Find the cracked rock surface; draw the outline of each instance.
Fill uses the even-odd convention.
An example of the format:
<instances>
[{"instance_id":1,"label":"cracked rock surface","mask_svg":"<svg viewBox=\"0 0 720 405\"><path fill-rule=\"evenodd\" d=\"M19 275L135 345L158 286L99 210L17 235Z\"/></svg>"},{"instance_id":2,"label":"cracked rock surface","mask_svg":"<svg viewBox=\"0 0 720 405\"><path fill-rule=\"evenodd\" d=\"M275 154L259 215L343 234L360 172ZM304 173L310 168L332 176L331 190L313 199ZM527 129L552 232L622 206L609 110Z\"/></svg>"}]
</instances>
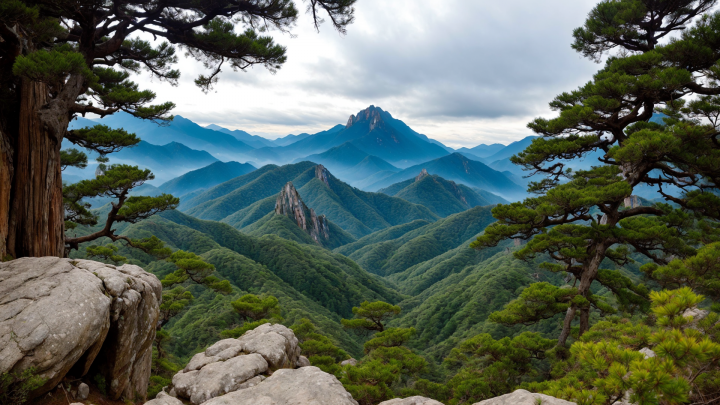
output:
<instances>
[{"instance_id":1,"label":"cracked rock surface","mask_svg":"<svg viewBox=\"0 0 720 405\"><path fill-rule=\"evenodd\" d=\"M357 403L334 376L310 365L308 360L301 355L297 339L292 330L282 325L264 324L252 330L248 331L239 338L221 340L194 356L185 368L173 377L173 389L177 396L189 400L193 405L205 404L220 405L224 404L243 405L357 405ZM165 405L158 403L153 403L149 405Z\"/></svg>"},{"instance_id":2,"label":"cracked rock surface","mask_svg":"<svg viewBox=\"0 0 720 405\"><path fill-rule=\"evenodd\" d=\"M113 266L93 261L45 257L41 258L23 258L0 264L0 373L22 371L33 366L47 382L32 395L40 395L50 390L68 373L78 378L92 370L103 375L108 383L108 396L112 398L145 396L150 375L152 342L154 338L162 290L161 282L153 275L134 265Z\"/></svg>"},{"instance_id":3,"label":"cracked rock surface","mask_svg":"<svg viewBox=\"0 0 720 405\"><path fill-rule=\"evenodd\" d=\"M543 394L536 393L532 393L526 390L519 389L514 392L475 403L474 405L539 405L576 405L575 403Z\"/></svg>"}]
</instances>

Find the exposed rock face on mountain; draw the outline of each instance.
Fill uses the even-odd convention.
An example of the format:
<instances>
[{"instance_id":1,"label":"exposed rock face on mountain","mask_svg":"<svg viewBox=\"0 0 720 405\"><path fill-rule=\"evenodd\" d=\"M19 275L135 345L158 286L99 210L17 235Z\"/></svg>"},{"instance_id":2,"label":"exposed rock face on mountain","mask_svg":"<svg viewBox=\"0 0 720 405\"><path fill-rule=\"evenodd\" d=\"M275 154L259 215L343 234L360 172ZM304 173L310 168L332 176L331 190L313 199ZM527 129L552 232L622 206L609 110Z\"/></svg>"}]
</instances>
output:
<instances>
[{"instance_id":1,"label":"exposed rock face on mountain","mask_svg":"<svg viewBox=\"0 0 720 405\"><path fill-rule=\"evenodd\" d=\"M329 171L321 164L316 166L315 172L315 176L329 187L330 187L329 180L328 180L330 176Z\"/></svg>"},{"instance_id":2,"label":"exposed rock face on mountain","mask_svg":"<svg viewBox=\"0 0 720 405\"><path fill-rule=\"evenodd\" d=\"M288 182L283 188L276 201L275 208L275 213L279 215L284 215L296 222L298 226L306 232L319 244L324 245L324 242L330 240L330 229L328 221L324 215L317 216L313 209L308 208L301 199L299 194L291 182Z\"/></svg>"},{"instance_id":3,"label":"exposed rock face on mountain","mask_svg":"<svg viewBox=\"0 0 720 405\"><path fill-rule=\"evenodd\" d=\"M575 403L549 396L544 394L532 393L523 389L519 389L511 393L497 397L478 402L472 405L537 405L540 403L544 405L576 405Z\"/></svg>"},{"instance_id":4,"label":"exposed rock face on mountain","mask_svg":"<svg viewBox=\"0 0 720 405\"><path fill-rule=\"evenodd\" d=\"M429 174L425 168L423 168L418 176L415 177L415 182L422 180L424 177L429 176Z\"/></svg>"},{"instance_id":5,"label":"exposed rock face on mountain","mask_svg":"<svg viewBox=\"0 0 720 405\"><path fill-rule=\"evenodd\" d=\"M231 404L235 405L268 404L319 404L358 405L335 377L305 363L298 347L298 341L293 332L285 326L264 324L236 339L227 339L219 341L203 352L195 355L185 369L173 377L174 390L179 397L189 399L192 404ZM167 405L163 401L154 405Z\"/></svg>"},{"instance_id":6,"label":"exposed rock face on mountain","mask_svg":"<svg viewBox=\"0 0 720 405\"><path fill-rule=\"evenodd\" d=\"M159 311L162 286L158 278L135 265L114 266L92 261L45 257L41 258L23 258L0 264L0 374L11 371L20 372L32 367L48 382L32 394L36 396L47 392L67 375L81 377L91 371L103 375L108 384L107 393L110 398L145 396L150 376L152 348Z\"/></svg>"}]
</instances>

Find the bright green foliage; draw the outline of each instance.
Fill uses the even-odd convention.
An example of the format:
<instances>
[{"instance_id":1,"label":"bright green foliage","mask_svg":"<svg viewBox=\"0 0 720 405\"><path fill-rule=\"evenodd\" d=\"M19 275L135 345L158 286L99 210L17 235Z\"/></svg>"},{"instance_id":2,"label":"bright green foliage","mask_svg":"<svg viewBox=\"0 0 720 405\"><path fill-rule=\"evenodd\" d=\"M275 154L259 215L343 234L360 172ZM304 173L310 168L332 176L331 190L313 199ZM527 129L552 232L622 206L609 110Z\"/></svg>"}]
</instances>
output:
<instances>
[{"instance_id":1,"label":"bright green foliage","mask_svg":"<svg viewBox=\"0 0 720 405\"><path fill-rule=\"evenodd\" d=\"M57 85L63 81L68 75L77 75L82 76L87 79L92 80L92 72L88 68L82 54L76 51L68 44L64 44L51 49L40 49L27 55L21 55L17 57L13 66L12 71L13 75L20 76L38 82L42 82L49 85Z\"/></svg>"},{"instance_id":2,"label":"bright green foliage","mask_svg":"<svg viewBox=\"0 0 720 405\"><path fill-rule=\"evenodd\" d=\"M410 349L401 346L387 347L382 346L371 351L366 358L355 366L347 365L343 368L344 376L340 379L346 390L362 405L373 405L396 396L390 386L399 384L411 377L415 377L426 369L427 363L424 358L414 353Z\"/></svg>"},{"instance_id":3,"label":"bright green foliage","mask_svg":"<svg viewBox=\"0 0 720 405\"><path fill-rule=\"evenodd\" d=\"M511 392L523 381L530 379L536 379L543 376L538 370L538 362L546 358L550 349L556 345L554 340L544 338L537 333L525 332L511 339L508 337L498 340L493 339L489 334L481 334L465 341L453 349L445 361L447 367L458 371L446 384L439 384L424 380L417 381L416 388L424 395L429 395L448 404L472 403Z\"/></svg>"},{"instance_id":4,"label":"bright green foliage","mask_svg":"<svg viewBox=\"0 0 720 405\"><path fill-rule=\"evenodd\" d=\"M340 379L341 376L341 368L338 363L349 358L348 353L341 349L329 338L317 332L315 325L308 318L304 318L291 327L298 339L303 355L307 357L312 365L318 367L325 372L333 374Z\"/></svg>"},{"instance_id":5,"label":"bright green foliage","mask_svg":"<svg viewBox=\"0 0 720 405\"><path fill-rule=\"evenodd\" d=\"M719 315L711 312L699 321L684 313L704 300L686 287L676 290L650 293L654 316L649 316L639 322L615 317L597 324L577 342L570 347L571 358L554 364L552 372L554 380L530 384L528 389L541 391L549 395L574 401L581 405L600 404L610 404L623 398L640 405L653 404L707 403L707 399L716 395L717 384L720 380L720 336ZM642 348L649 348L653 351L651 355L638 351Z\"/></svg>"},{"instance_id":6,"label":"bright green foliage","mask_svg":"<svg viewBox=\"0 0 720 405\"><path fill-rule=\"evenodd\" d=\"M86 250L87 257L92 258L98 258L103 260L107 260L111 261L115 263L121 263L126 262L127 258L123 256L117 255L118 249L115 245L107 245L99 246L93 245L87 247Z\"/></svg>"},{"instance_id":7,"label":"bright green foliage","mask_svg":"<svg viewBox=\"0 0 720 405\"><path fill-rule=\"evenodd\" d=\"M282 319L280 317L281 309L277 298L273 296L269 296L262 298L252 294L246 294L231 303L233 308L246 322L251 320L256 321L269 317Z\"/></svg>"},{"instance_id":8,"label":"bright green foliage","mask_svg":"<svg viewBox=\"0 0 720 405\"><path fill-rule=\"evenodd\" d=\"M389 328L385 330L377 333L368 341L364 344L365 352L368 353L382 347L398 347L403 345L409 341L416 333L415 328Z\"/></svg>"},{"instance_id":9,"label":"bright green foliage","mask_svg":"<svg viewBox=\"0 0 720 405\"><path fill-rule=\"evenodd\" d=\"M358 307L353 307L352 311L355 315L355 319L342 319L342 326L349 329L359 329L369 331L377 331L381 332L385 330L384 322L401 312L401 307L393 305L380 301L371 302L365 301Z\"/></svg>"},{"instance_id":10,"label":"bright green foliage","mask_svg":"<svg viewBox=\"0 0 720 405\"><path fill-rule=\"evenodd\" d=\"M610 269L600 272L601 263L608 258L619 267L629 263L629 254L635 252L660 265L667 264L673 256L681 258L692 256L699 243L715 238L720 211L720 198L716 193L720 178L720 147L716 103L719 95L717 61L720 57L720 12L697 18L712 8L717 0L700 0L673 2L642 2L634 0L603 0L591 11L584 26L575 30L573 48L590 58L599 59L603 53L617 49L591 81L576 90L558 95L549 105L559 115L551 119L538 118L527 126L542 136L511 160L526 170L544 174L546 178L530 184L529 191L539 195L521 202L496 207L492 212L498 222L488 227L472 246L476 248L496 246L499 241L510 238L522 238L530 241L514 255L522 260L548 254L554 262L546 264L547 270L570 273L579 298L573 300L567 310L558 344L565 345L574 320L578 316L580 335L590 328L590 313L594 308L603 313L615 311L610 302L602 302L593 297L591 286L599 284L611 290L622 310L647 308L647 290L611 273ZM637 207L633 193L640 186L654 189L668 202ZM598 156L598 166L576 172L566 169L565 159ZM678 39L658 46L660 40L674 30L680 33ZM663 125L649 121L657 111L666 114ZM682 98L693 95L702 96L689 102Z\"/></svg>"},{"instance_id":11,"label":"bright green foliage","mask_svg":"<svg viewBox=\"0 0 720 405\"><path fill-rule=\"evenodd\" d=\"M194 298L191 292L182 286L178 286L169 291L164 291L162 297L162 302L160 306L160 311L159 324L162 325L166 324L169 320L179 314Z\"/></svg>"},{"instance_id":12,"label":"bright green foliage","mask_svg":"<svg viewBox=\"0 0 720 405\"><path fill-rule=\"evenodd\" d=\"M38 376L34 368L28 368L21 372L12 372L0 374L0 403L10 405L20 405L26 402L30 393L44 385L47 379Z\"/></svg>"},{"instance_id":13,"label":"bright green foliage","mask_svg":"<svg viewBox=\"0 0 720 405\"><path fill-rule=\"evenodd\" d=\"M716 300L720 299L720 243L713 243L702 247L697 251L697 255L688 258L684 260L677 259L672 261L666 266L660 267L653 263L644 265L641 270L665 287L670 288L683 286L687 286L698 292L705 294Z\"/></svg>"},{"instance_id":14,"label":"bright green foliage","mask_svg":"<svg viewBox=\"0 0 720 405\"><path fill-rule=\"evenodd\" d=\"M541 282L533 284L522 291L519 298L507 304L503 310L492 314L489 319L494 322L506 324L530 324L535 323L542 319L546 319L551 318L569 308L570 304L574 297L578 297L576 288L564 288L558 287L546 282Z\"/></svg>"},{"instance_id":15,"label":"bright green foliage","mask_svg":"<svg viewBox=\"0 0 720 405\"><path fill-rule=\"evenodd\" d=\"M72 148L65 150L61 150L60 154L62 170L63 170L69 166L76 167L81 169L87 167L87 155L76 149Z\"/></svg>"},{"instance_id":16,"label":"bright green foliage","mask_svg":"<svg viewBox=\"0 0 720 405\"><path fill-rule=\"evenodd\" d=\"M214 265L207 263L194 253L178 250L171 255L167 260L172 263L177 267L176 271L166 276L162 281L164 287L169 287L189 280L197 284L204 285L217 292L228 294L233 290L228 280L221 280L211 274L215 271Z\"/></svg>"}]
</instances>

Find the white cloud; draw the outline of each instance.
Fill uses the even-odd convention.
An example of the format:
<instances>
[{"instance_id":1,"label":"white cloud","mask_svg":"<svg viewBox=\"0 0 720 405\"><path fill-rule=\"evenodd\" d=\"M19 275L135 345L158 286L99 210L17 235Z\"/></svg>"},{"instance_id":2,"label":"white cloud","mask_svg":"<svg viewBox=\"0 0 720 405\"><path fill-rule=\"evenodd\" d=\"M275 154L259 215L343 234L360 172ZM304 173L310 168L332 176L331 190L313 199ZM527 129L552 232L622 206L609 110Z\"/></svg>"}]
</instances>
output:
<instances>
[{"instance_id":1,"label":"white cloud","mask_svg":"<svg viewBox=\"0 0 720 405\"><path fill-rule=\"evenodd\" d=\"M159 101L172 100L177 104L176 113L202 124L214 123L225 127L276 136L304 132L316 132L346 121L348 116L372 104L382 107L418 131L452 146L471 146L486 142L508 143L531 134L525 126L534 116L553 116L546 105L558 93L573 89L589 79L599 66L582 58L570 48L572 29L582 24L587 14L596 2L589 0L504 1L500 2L469 0L358 0L356 24L349 27L347 36L341 36L326 24L316 34L307 15L300 19L294 38L283 34L276 34L277 41L288 47L288 63L274 75L259 67L243 72L222 72L216 91L204 95L191 81L203 70L199 63L183 58L179 65L183 75L179 87L137 78L141 84L157 92Z\"/></svg>"}]
</instances>

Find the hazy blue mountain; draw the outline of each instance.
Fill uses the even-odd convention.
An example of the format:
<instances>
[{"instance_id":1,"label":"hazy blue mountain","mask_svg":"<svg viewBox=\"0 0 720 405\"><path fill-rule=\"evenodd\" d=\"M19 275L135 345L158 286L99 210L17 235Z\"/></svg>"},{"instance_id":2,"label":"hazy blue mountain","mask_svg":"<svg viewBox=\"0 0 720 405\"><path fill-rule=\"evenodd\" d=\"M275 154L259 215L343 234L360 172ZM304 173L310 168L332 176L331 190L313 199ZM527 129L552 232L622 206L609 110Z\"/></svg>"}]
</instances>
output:
<instances>
[{"instance_id":1,"label":"hazy blue mountain","mask_svg":"<svg viewBox=\"0 0 720 405\"><path fill-rule=\"evenodd\" d=\"M517 200L525 195L525 190L513 182L504 174L495 170L480 162L471 160L459 153L454 153L449 155L408 168L398 173L388 177L368 187L367 190L376 190L416 177L424 168L429 173L438 175L446 179L472 187L477 187L494 193L508 200Z\"/></svg>"},{"instance_id":2,"label":"hazy blue mountain","mask_svg":"<svg viewBox=\"0 0 720 405\"><path fill-rule=\"evenodd\" d=\"M272 147L265 147L253 151L253 159L263 162L267 162L283 164L314 153L319 153L331 147L315 147L302 144L309 139L316 137L326 137L344 130L344 126L336 124L333 128L300 138L301 134L294 138L290 138L286 137L279 141L283 143L287 140L291 141L284 146Z\"/></svg>"},{"instance_id":3,"label":"hazy blue mountain","mask_svg":"<svg viewBox=\"0 0 720 405\"><path fill-rule=\"evenodd\" d=\"M281 137L273 140L274 144L278 146L286 146L298 141L306 138L312 135L305 133L300 133L302 134L294 135L292 134Z\"/></svg>"},{"instance_id":4,"label":"hazy blue mountain","mask_svg":"<svg viewBox=\"0 0 720 405\"><path fill-rule=\"evenodd\" d=\"M496 196L489 200L470 187L450 181L436 175L431 175L423 171L415 178L398 183L378 191L383 193L404 199L411 202L425 206L441 217L445 217L478 206L494 205L496 200L504 200ZM493 194L486 191L484 194Z\"/></svg>"},{"instance_id":5,"label":"hazy blue mountain","mask_svg":"<svg viewBox=\"0 0 720 405\"><path fill-rule=\"evenodd\" d=\"M178 142L194 149L204 150L219 158L223 158L227 160L237 160L240 155L245 160L245 154L255 149L231 135L222 132L204 128L188 119L182 117L178 115L167 126L159 126L153 122L136 118L124 112L120 112L105 117L96 121L114 128L122 128L129 132L134 132L142 139L153 144L165 144L169 142Z\"/></svg>"},{"instance_id":6,"label":"hazy blue mountain","mask_svg":"<svg viewBox=\"0 0 720 405\"><path fill-rule=\"evenodd\" d=\"M379 172L389 171L390 172L397 172L401 170L386 161L376 156L372 156L355 146L351 142L347 142L332 148L322 153L311 155L295 161L311 161L325 166L336 176L344 181L354 185L356 181L365 179Z\"/></svg>"},{"instance_id":7,"label":"hazy blue mountain","mask_svg":"<svg viewBox=\"0 0 720 405\"><path fill-rule=\"evenodd\" d=\"M216 162L202 168L188 172L180 176L161 185L159 189L166 193L172 194L178 197L200 189L206 189L231 179L254 171L256 168L250 164L231 161L232 162Z\"/></svg>"},{"instance_id":8,"label":"hazy blue mountain","mask_svg":"<svg viewBox=\"0 0 720 405\"><path fill-rule=\"evenodd\" d=\"M523 151L526 147L530 145L534 139L538 138L538 136L527 136L521 140L511 143L498 151L488 156L484 157L484 160L488 162L494 162L503 159L507 159Z\"/></svg>"},{"instance_id":9,"label":"hazy blue mountain","mask_svg":"<svg viewBox=\"0 0 720 405\"><path fill-rule=\"evenodd\" d=\"M232 130L213 124L205 126L205 128L225 133L230 135L241 141L254 148L271 147L277 146L273 141L257 135L252 135L244 131L240 130Z\"/></svg>"},{"instance_id":10,"label":"hazy blue mountain","mask_svg":"<svg viewBox=\"0 0 720 405\"><path fill-rule=\"evenodd\" d=\"M404 166L442 156L448 154L448 150L438 142L432 140L414 131L403 122L394 118L387 112L375 106L371 106L355 115L351 115L345 127L337 126L330 131L326 131L310 136L274 152L292 155L296 158L322 152L348 142L370 155L376 156L393 164Z\"/></svg>"},{"instance_id":11,"label":"hazy blue mountain","mask_svg":"<svg viewBox=\"0 0 720 405\"><path fill-rule=\"evenodd\" d=\"M192 149L178 142L173 142L163 145L155 145L142 140L140 143L135 146L129 148L125 148L118 152L109 155L110 163L129 163L151 169L158 181L165 181L173 178L183 173L203 167L218 161L215 157L205 151Z\"/></svg>"},{"instance_id":12,"label":"hazy blue mountain","mask_svg":"<svg viewBox=\"0 0 720 405\"><path fill-rule=\"evenodd\" d=\"M468 148L464 147L456 150L456 151L461 153L466 152L471 154L480 158L485 158L490 156L498 152L507 146L499 143L498 143L488 145L486 144L481 144L472 148Z\"/></svg>"}]
</instances>

